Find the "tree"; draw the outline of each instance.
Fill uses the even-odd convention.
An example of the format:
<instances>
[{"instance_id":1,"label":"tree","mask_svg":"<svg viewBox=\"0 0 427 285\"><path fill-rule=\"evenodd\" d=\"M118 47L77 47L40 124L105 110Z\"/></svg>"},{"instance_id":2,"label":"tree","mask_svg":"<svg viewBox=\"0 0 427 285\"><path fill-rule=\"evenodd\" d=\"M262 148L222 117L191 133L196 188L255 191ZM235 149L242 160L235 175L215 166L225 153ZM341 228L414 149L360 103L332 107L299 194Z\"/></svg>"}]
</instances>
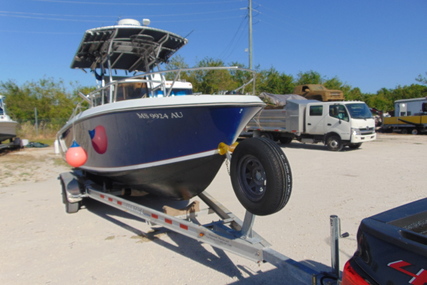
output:
<instances>
[{"instance_id":1,"label":"tree","mask_svg":"<svg viewBox=\"0 0 427 285\"><path fill-rule=\"evenodd\" d=\"M302 72L298 73L297 78L295 82L295 85L314 84L323 84L324 81L320 73L316 72L311 70L312 71L310 71L303 73Z\"/></svg>"},{"instance_id":2,"label":"tree","mask_svg":"<svg viewBox=\"0 0 427 285\"><path fill-rule=\"evenodd\" d=\"M55 119L64 119L69 117L73 110L75 103L73 94L66 91L63 81L56 81L51 78L43 78L36 82L27 82L20 86L10 80L6 82L0 82L0 91L6 96L7 100L8 108L12 118L19 121L31 121L35 119L34 110L37 109L38 119L40 120L51 121Z\"/></svg>"},{"instance_id":3,"label":"tree","mask_svg":"<svg viewBox=\"0 0 427 285\"><path fill-rule=\"evenodd\" d=\"M167 63L166 68L168 70L177 69L181 69L188 68L188 64L186 64L183 57L179 55L175 56Z\"/></svg>"},{"instance_id":4,"label":"tree","mask_svg":"<svg viewBox=\"0 0 427 285\"><path fill-rule=\"evenodd\" d=\"M196 92L200 92L203 94L214 94L220 92L228 91L236 89L238 87L236 82L233 82L232 77L229 71L224 69L219 70L197 70L189 73L189 81L193 83L193 88ZM220 67L224 66L224 62L221 60L216 60L212 58L206 58L200 61L199 61L196 67Z\"/></svg>"},{"instance_id":5,"label":"tree","mask_svg":"<svg viewBox=\"0 0 427 285\"><path fill-rule=\"evenodd\" d=\"M274 67L269 68L271 69L259 72L257 83L257 89L258 93L265 92L276 94L289 94L293 92L294 85L293 81L293 77L288 75L279 73Z\"/></svg>"},{"instance_id":6,"label":"tree","mask_svg":"<svg viewBox=\"0 0 427 285\"><path fill-rule=\"evenodd\" d=\"M235 82L238 87L242 86L250 81L253 77L253 73L251 72L240 70L236 70L230 69L232 70L229 70L231 77L231 79ZM243 89L237 91L243 94L248 93L252 93L253 91L253 82L248 85L243 88ZM247 68L244 64L237 62L233 62L228 66L243 68ZM257 77L255 74L255 79L256 81Z\"/></svg>"},{"instance_id":7,"label":"tree","mask_svg":"<svg viewBox=\"0 0 427 285\"><path fill-rule=\"evenodd\" d=\"M370 96L366 96L365 99L365 103L372 108L374 108L381 111L389 111L394 109L393 105L393 101L392 101L386 97L385 93L381 93L376 95Z\"/></svg>"},{"instance_id":8,"label":"tree","mask_svg":"<svg viewBox=\"0 0 427 285\"><path fill-rule=\"evenodd\" d=\"M167 63L166 68L168 70L185 69L189 67L185 62L183 57L179 55L175 56ZM180 72L178 80L179 79L184 80L188 80L189 76L188 73L184 72ZM169 80L174 80L176 75L175 73L167 73L166 75L166 79Z\"/></svg>"},{"instance_id":9,"label":"tree","mask_svg":"<svg viewBox=\"0 0 427 285\"><path fill-rule=\"evenodd\" d=\"M415 80L418 82L419 82L424 85L427 85L427 72L426 73L425 72L426 76L422 76L421 74L419 75L418 76Z\"/></svg>"},{"instance_id":10,"label":"tree","mask_svg":"<svg viewBox=\"0 0 427 285\"><path fill-rule=\"evenodd\" d=\"M345 99L350 101L351 100L365 101L365 97L366 95L362 93L360 89L356 87L357 88L353 88L344 93Z\"/></svg>"}]
</instances>

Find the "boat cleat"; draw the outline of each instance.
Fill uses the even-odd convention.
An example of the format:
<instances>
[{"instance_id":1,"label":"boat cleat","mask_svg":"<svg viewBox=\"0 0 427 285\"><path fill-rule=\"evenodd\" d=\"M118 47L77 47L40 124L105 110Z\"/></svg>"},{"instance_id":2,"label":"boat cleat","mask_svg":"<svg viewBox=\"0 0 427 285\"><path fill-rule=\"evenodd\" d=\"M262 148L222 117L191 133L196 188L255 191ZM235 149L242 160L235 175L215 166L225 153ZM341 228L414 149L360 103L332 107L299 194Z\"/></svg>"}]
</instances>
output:
<instances>
[{"instance_id":1,"label":"boat cleat","mask_svg":"<svg viewBox=\"0 0 427 285\"><path fill-rule=\"evenodd\" d=\"M231 159L231 153L233 153L235 149L238 144L238 142L233 143L232 145L228 145L222 142L218 144L218 153L221 155L226 155L228 160L230 161Z\"/></svg>"}]
</instances>

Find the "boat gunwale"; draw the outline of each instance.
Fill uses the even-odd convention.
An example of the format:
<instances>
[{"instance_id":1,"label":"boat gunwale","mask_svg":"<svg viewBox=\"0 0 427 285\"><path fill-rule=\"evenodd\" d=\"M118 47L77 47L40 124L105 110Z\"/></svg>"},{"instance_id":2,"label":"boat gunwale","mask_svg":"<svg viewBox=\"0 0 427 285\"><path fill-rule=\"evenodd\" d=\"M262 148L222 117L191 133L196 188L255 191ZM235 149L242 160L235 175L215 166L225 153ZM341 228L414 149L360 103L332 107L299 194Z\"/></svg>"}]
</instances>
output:
<instances>
[{"instance_id":1,"label":"boat gunwale","mask_svg":"<svg viewBox=\"0 0 427 285\"><path fill-rule=\"evenodd\" d=\"M59 132L62 133L72 125L91 118L111 113L143 110L151 110L161 108L161 109L182 108L193 108L213 106L218 107L250 107L257 106L264 107L265 103L260 100L259 97L252 95L184 95L186 96L151 98L144 98L128 100L93 107L78 114L73 117L63 126ZM160 102L154 105L140 104L135 106L135 102L138 102L152 100L173 99L171 100L190 99L188 98L219 99L223 99L223 100L211 100L203 102L190 101L184 103L180 102L165 105ZM117 108L117 105L120 105L123 104L123 108ZM237 99L244 99L251 99L251 101L247 100L234 100ZM226 102L224 102L224 97L225 98L230 99Z\"/></svg>"}]
</instances>

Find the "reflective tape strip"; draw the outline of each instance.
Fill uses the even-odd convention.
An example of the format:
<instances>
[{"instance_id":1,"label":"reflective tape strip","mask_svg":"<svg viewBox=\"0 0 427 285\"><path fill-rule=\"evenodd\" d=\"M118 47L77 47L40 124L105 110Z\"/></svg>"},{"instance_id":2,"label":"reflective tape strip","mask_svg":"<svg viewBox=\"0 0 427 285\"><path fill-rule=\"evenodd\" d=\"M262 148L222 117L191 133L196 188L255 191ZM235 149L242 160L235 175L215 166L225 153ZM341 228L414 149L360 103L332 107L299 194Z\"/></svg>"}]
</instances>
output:
<instances>
[{"instance_id":1,"label":"reflective tape strip","mask_svg":"<svg viewBox=\"0 0 427 285\"><path fill-rule=\"evenodd\" d=\"M123 204L123 202L115 199L111 197L108 197L103 194L99 194L99 197L112 203L116 203L118 205L122 206ZM151 218L159 220L160 218L158 214L152 213L145 213L148 214ZM186 230L189 230L189 226L185 224L179 223L178 224L179 228ZM173 225L173 220L165 217L164 219L163 217L163 221L168 224ZM203 235L199 235L200 237L204 236L204 233Z\"/></svg>"}]
</instances>

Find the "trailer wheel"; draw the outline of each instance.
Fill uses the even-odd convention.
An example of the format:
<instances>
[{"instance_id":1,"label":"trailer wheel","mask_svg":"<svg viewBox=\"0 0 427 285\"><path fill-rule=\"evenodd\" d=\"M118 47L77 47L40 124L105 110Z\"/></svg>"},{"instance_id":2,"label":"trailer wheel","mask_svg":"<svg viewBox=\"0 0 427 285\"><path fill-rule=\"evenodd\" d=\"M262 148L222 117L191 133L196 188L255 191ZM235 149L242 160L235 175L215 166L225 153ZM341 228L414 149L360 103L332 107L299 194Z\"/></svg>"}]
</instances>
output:
<instances>
[{"instance_id":1,"label":"trailer wheel","mask_svg":"<svg viewBox=\"0 0 427 285\"><path fill-rule=\"evenodd\" d=\"M238 199L245 209L253 214L262 216L276 213L284 207L290 198L292 186L292 176L289 163L285 155L279 146L274 142L268 139L262 138L252 138L243 141L238 145L232 155L230 171L231 179L234 191Z\"/></svg>"},{"instance_id":2,"label":"trailer wheel","mask_svg":"<svg viewBox=\"0 0 427 285\"><path fill-rule=\"evenodd\" d=\"M414 128L413 130L412 128L411 134L413 135L417 135L419 133L418 129Z\"/></svg>"},{"instance_id":3,"label":"trailer wheel","mask_svg":"<svg viewBox=\"0 0 427 285\"><path fill-rule=\"evenodd\" d=\"M329 150L334 151L341 151L343 147L343 144L339 136L337 135L332 135L327 138L327 142L326 143Z\"/></svg>"},{"instance_id":4,"label":"trailer wheel","mask_svg":"<svg viewBox=\"0 0 427 285\"><path fill-rule=\"evenodd\" d=\"M361 143L351 143L350 145L349 143L349 148L352 149L356 149L361 148L359 147L363 144Z\"/></svg>"},{"instance_id":5,"label":"trailer wheel","mask_svg":"<svg viewBox=\"0 0 427 285\"><path fill-rule=\"evenodd\" d=\"M66 213L70 213L69 214L78 212L78 211L80 207L80 202L75 202L73 203L69 202L68 198L67 197L66 188L64 183L61 179L62 194L62 198L63 202L65 205L65 209Z\"/></svg>"}]
</instances>

